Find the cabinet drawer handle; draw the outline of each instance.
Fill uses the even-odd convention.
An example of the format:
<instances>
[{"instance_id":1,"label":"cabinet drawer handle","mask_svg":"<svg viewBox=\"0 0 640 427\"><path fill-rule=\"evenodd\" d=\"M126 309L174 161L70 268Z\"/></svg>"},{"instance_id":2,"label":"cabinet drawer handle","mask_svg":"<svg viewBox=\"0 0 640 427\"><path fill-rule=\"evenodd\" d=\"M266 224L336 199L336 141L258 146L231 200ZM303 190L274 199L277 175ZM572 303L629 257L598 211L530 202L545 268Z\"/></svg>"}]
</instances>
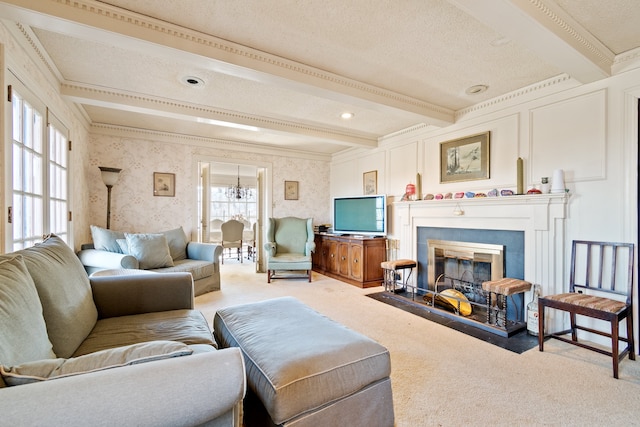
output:
<instances>
[{"instance_id":1,"label":"cabinet drawer handle","mask_svg":"<svg viewBox=\"0 0 640 427\"><path fill-rule=\"evenodd\" d=\"M342 259L343 261L347 258L343 256L341 259Z\"/></svg>"},{"instance_id":2,"label":"cabinet drawer handle","mask_svg":"<svg viewBox=\"0 0 640 427\"><path fill-rule=\"evenodd\" d=\"M358 261L358 259L354 259L354 263L357 263Z\"/></svg>"}]
</instances>

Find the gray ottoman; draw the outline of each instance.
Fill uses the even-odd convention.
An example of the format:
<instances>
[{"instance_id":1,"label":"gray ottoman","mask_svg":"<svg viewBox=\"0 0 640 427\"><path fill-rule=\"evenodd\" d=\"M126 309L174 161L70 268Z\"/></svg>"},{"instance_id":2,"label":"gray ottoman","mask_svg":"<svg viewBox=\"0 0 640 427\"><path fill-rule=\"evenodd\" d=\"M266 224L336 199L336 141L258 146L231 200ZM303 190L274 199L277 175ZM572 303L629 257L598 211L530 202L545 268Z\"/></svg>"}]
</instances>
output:
<instances>
[{"instance_id":1,"label":"gray ottoman","mask_svg":"<svg viewBox=\"0 0 640 427\"><path fill-rule=\"evenodd\" d=\"M253 411L259 411L263 408L255 409L245 402L245 425L322 426L394 426L394 418L390 374L390 357L387 349L374 341L320 314L291 296L220 309L214 317L214 335L220 347L240 347L245 358L248 386L268 414L266 421L257 419Z\"/></svg>"}]
</instances>

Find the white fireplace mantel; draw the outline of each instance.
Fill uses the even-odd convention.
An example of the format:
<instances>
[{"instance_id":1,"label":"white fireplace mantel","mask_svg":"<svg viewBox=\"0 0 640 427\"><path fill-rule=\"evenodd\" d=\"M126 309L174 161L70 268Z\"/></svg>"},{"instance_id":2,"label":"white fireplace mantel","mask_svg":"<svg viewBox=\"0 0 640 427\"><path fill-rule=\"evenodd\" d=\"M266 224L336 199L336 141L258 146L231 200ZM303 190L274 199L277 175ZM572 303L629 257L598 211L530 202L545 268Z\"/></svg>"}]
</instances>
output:
<instances>
[{"instance_id":1,"label":"white fireplace mantel","mask_svg":"<svg viewBox=\"0 0 640 427\"><path fill-rule=\"evenodd\" d=\"M517 195L513 196L411 201L407 202L394 202L391 211L393 228L390 237L399 240L398 258L417 259L417 227L436 227L524 231L525 252L524 279L532 283L540 285L542 296L563 291L565 265L568 259L567 251L571 248L565 243L565 221L569 194Z\"/></svg>"}]
</instances>

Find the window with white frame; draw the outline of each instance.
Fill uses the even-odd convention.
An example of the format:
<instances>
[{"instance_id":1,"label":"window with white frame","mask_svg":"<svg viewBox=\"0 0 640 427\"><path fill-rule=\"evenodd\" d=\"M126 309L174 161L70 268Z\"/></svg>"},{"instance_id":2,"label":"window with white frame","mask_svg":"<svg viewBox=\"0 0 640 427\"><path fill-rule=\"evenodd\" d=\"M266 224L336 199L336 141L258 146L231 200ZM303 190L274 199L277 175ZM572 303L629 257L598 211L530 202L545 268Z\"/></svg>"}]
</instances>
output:
<instances>
[{"instance_id":1,"label":"window with white frame","mask_svg":"<svg viewBox=\"0 0 640 427\"><path fill-rule=\"evenodd\" d=\"M12 141L8 164L11 169L11 195L9 220L6 245L10 251L28 247L42 240L44 235L54 233L69 244L68 171L68 131L29 90L12 76L9 80L11 85L11 121L11 128L10 132Z\"/></svg>"},{"instance_id":2,"label":"window with white frame","mask_svg":"<svg viewBox=\"0 0 640 427\"><path fill-rule=\"evenodd\" d=\"M224 221L231 219L244 219L253 224L257 218L257 212L256 189L252 187L246 187L251 189L251 195L242 199L228 198L226 194L229 185L211 184L211 204L210 215L211 219L220 219Z\"/></svg>"}]
</instances>

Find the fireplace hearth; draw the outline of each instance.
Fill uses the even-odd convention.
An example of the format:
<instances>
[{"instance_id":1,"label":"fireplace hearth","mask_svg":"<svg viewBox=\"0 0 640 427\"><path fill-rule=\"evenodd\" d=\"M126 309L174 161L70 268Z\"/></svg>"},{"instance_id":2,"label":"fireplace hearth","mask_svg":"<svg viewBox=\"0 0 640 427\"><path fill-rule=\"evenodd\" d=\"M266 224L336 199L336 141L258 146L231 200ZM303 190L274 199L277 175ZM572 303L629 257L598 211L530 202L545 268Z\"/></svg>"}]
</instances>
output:
<instances>
[{"instance_id":1,"label":"fireplace hearth","mask_svg":"<svg viewBox=\"0 0 640 427\"><path fill-rule=\"evenodd\" d=\"M537 337L529 334L525 330L510 336L503 336L495 333L489 332L469 322L458 321L459 316L444 316L445 310L435 310L425 304L417 303L404 296L390 292L384 291L366 294L367 296L375 300L392 306L404 311L478 339L482 340L488 343L516 353L520 354L533 348L538 345Z\"/></svg>"}]
</instances>

